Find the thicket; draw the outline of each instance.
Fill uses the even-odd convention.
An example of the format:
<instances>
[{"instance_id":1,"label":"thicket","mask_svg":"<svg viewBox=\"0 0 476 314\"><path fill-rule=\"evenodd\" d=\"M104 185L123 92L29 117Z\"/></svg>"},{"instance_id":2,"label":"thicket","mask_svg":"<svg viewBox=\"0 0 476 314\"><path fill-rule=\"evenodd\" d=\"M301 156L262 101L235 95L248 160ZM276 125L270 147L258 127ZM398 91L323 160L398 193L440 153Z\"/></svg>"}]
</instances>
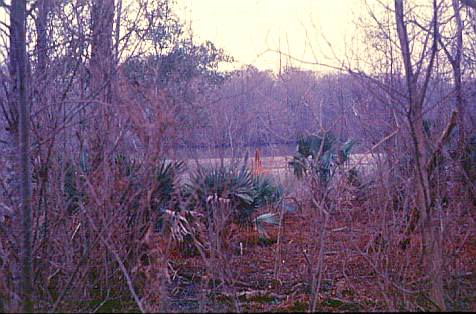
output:
<instances>
[{"instance_id":1,"label":"thicket","mask_svg":"<svg viewBox=\"0 0 476 314\"><path fill-rule=\"evenodd\" d=\"M152 312L170 309L169 288L177 282L174 260L199 255L202 268L196 271L204 291L219 290L231 300L230 309L241 312L240 269L251 250L241 236L250 233L263 245L271 244L274 262L267 261L260 273L269 289L287 288L290 296L303 295L295 308L312 310L353 297L367 310L469 310L474 302L474 211L476 204L475 66L475 13L470 1L437 0L422 6L395 0L395 10L380 6L362 26L366 55L351 51L339 74L318 74L289 66L276 74L249 66L225 74L218 65L233 59L211 42L197 43L174 13L172 1L63 1L37 0L21 11L17 1L0 2L0 16L9 17L8 23L1 22L0 79L0 311L17 312L32 304L35 311L64 312L130 311ZM249 145L261 145L280 157L285 153L274 144L298 144L290 166L300 180L288 176L284 182L252 171L244 164L206 166L180 162L183 147L188 158L197 154L243 156ZM285 240L287 219L299 219L291 239ZM325 302L330 284L342 300ZM297 260L304 267L283 266L286 259ZM374 300L357 299L374 288ZM286 255L288 247L300 257ZM294 276L282 275L291 268ZM217 153L206 149L224 148ZM21 145L27 138L32 145Z\"/></svg>"}]
</instances>

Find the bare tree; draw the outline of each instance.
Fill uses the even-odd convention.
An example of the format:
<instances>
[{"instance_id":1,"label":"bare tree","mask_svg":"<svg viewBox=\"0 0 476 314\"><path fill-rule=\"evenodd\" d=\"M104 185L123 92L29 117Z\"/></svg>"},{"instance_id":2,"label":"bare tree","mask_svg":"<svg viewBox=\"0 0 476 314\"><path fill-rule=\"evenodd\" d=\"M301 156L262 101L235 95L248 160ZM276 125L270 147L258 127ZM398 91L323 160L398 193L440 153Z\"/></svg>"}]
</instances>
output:
<instances>
[{"instance_id":1,"label":"bare tree","mask_svg":"<svg viewBox=\"0 0 476 314\"><path fill-rule=\"evenodd\" d=\"M12 67L16 75L12 77L16 81L17 91L17 101L19 116L19 149L20 171L19 175L20 179L21 197L21 215L17 214L16 216L21 219L21 294L23 307L23 311L28 312L32 312L32 268L31 217L32 213L31 206L31 194L30 145L30 110L27 98L27 94L28 86L26 77L27 73L26 34L26 1L20 0L14 0L11 6L11 23L10 27Z\"/></svg>"},{"instance_id":2,"label":"bare tree","mask_svg":"<svg viewBox=\"0 0 476 314\"><path fill-rule=\"evenodd\" d=\"M437 51L438 25L437 7L436 0L433 1L433 17L431 23L431 27L433 35L433 43L430 49L428 64L422 86L418 86L418 76L421 72L415 70L412 60L410 45L405 18L405 12L402 0L395 0L395 15L398 37L400 45L406 78L408 98L408 112L407 116L411 131L411 135L414 147L416 192L416 203L422 231L426 268L431 277L431 296L434 303L442 310L446 309L444 300L443 283L443 260L441 242L441 234L438 227L434 220L434 213L431 189L429 180L431 171L428 164L432 161L425 141L425 133L423 119L424 114L423 109L423 105L428 85L433 69L433 65Z\"/></svg>"},{"instance_id":3,"label":"bare tree","mask_svg":"<svg viewBox=\"0 0 476 314\"><path fill-rule=\"evenodd\" d=\"M99 118L96 122L96 127L98 131L94 139L93 150L98 154L96 162L105 159L105 150L109 137L110 122L109 115L110 112L109 107L112 97L112 85L111 80L112 68L114 64L114 59L112 41L113 37L114 11L115 11L114 0L93 0L91 10L91 34L92 38L91 45L91 57L90 61L91 83L90 87L94 98L98 101L97 103L100 108L97 112L99 112Z\"/></svg>"},{"instance_id":4,"label":"bare tree","mask_svg":"<svg viewBox=\"0 0 476 314\"><path fill-rule=\"evenodd\" d=\"M455 23L454 38L453 43L444 43L442 38L439 34L437 38L445 54L452 69L453 74L454 90L456 103L456 107L459 112L458 123L459 127L458 142L458 154L460 159L465 146L465 102L462 81L462 68L463 46L463 22L461 14L461 6L460 2L456 0L452 0L451 5L453 10Z\"/></svg>"}]
</instances>

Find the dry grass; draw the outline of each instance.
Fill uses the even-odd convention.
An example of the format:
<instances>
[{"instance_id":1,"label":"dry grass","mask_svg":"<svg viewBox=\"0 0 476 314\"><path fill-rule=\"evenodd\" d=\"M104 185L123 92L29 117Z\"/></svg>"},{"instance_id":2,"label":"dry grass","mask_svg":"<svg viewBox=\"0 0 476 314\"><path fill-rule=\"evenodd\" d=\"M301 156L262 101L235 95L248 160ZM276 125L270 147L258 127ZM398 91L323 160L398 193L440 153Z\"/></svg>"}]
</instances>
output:
<instances>
[{"instance_id":1,"label":"dry grass","mask_svg":"<svg viewBox=\"0 0 476 314\"><path fill-rule=\"evenodd\" d=\"M432 308L427 295L421 290L426 284L420 262L419 239L416 235L410 246L403 250L399 245L398 237L383 239L381 233L381 220L385 218L381 214L363 209L338 211L333 214L327 227L326 250L324 254L324 272L317 310L337 312L346 311L427 310ZM302 212L288 213L284 218L280 243L259 243L253 230L241 230L235 237L233 254L230 260L236 276L235 284L242 311L262 312L275 311L307 311L310 293L307 260L311 247L310 237L313 225L309 208ZM200 287L212 278L205 276L205 269L201 259L197 257L177 257L173 260L177 273L176 279L171 288L171 310L180 311L197 311L200 303ZM459 254L452 262L463 265L461 276L456 280L451 279L448 284L456 284L459 295L458 303L453 303L452 308L456 310L473 310L476 303L474 291L475 272L473 258L476 251L476 242L474 238L464 243ZM204 291L208 299L203 309L207 311L224 311L231 310L231 296L221 291L208 288ZM447 227L453 231L459 226L457 221ZM243 255L240 255L239 242L244 243ZM451 251L451 243L446 242L446 251ZM281 253L279 261L275 260L278 248ZM463 240L464 234L457 235L459 241Z\"/></svg>"}]
</instances>

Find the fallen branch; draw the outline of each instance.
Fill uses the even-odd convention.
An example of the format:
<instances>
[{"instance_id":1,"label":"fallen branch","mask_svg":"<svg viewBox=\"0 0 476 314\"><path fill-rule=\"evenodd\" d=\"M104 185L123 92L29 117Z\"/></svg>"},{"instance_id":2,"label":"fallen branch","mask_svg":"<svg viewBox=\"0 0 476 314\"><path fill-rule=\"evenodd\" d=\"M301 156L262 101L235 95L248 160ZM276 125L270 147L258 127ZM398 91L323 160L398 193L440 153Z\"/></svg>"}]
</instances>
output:
<instances>
[{"instance_id":1,"label":"fallen branch","mask_svg":"<svg viewBox=\"0 0 476 314\"><path fill-rule=\"evenodd\" d=\"M381 140L370 149L366 154L370 154L371 153L377 148L385 142L397 134L400 130L400 128L397 128L397 129L387 136Z\"/></svg>"},{"instance_id":2,"label":"fallen branch","mask_svg":"<svg viewBox=\"0 0 476 314\"><path fill-rule=\"evenodd\" d=\"M435 149L427 162L426 167L429 174L431 174L431 173L435 166L438 155L439 156L444 145L448 140L452 130L456 125L456 123L458 112L456 108L452 113L449 121L447 125L440 136Z\"/></svg>"}]
</instances>

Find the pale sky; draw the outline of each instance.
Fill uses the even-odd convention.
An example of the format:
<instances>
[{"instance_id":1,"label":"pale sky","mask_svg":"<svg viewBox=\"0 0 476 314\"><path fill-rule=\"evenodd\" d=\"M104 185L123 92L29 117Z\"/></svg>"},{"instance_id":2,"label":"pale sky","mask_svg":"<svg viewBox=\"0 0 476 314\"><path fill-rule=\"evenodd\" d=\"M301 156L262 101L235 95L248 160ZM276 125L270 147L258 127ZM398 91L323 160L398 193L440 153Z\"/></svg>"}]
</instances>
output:
<instances>
[{"instance_id":1,"label":"pale sky","mask_svg":"<svg viewBox=\"0 0 476 314\"><path fill-rule=\"evenodd\" d=\"M359 14L365 14L364 0L176 0L176 12L183 21L192 25L192 30L197 41L211 40L217 47L222 48L236 59L235 64L229 65L223 69L237 68L245 64L252 64L261 69L270 69L278 72L280 61L279 54L265 50L280 50L297 58L312 62L317 61L321 63L336 65L335 58L325 39L331 43L336 54L341 58L355 31L356 27L353 22ZM327 70L319 66L302 64L296 61L290 61L283 55L281 61L281 66L292 65L320 71ZM6 21L7 16L0 11L0 17Z\"/></svg>"},{"instance_id":2,"label":"pale sky","mask_svg":"<svg viewBox=\"0 0 476 314\"><path fill-rule=\"evenodd\" d=\"M332 53L322 36L324 33L326 39L331 42L336 53L341 56L355 29L353 22L356 14L362 11L363 1L358 0L212 0L177 0L178 8L177 12L183 20L191 21L194 35L199 40L210 40L234 56L237 61L236 67L245 64L252 64L261 69L271 69L276 71L279 67L279 58L278 54L270 52L263 54L267 49L280 50L300 59L304 59L311 62L316 60L315 54L319 62L332 63ZM294 60L292 65L318 70L318 67L302 65ZM282 65L286 65L286 58L282 57Z\"/></svg>"}]
</instances>

